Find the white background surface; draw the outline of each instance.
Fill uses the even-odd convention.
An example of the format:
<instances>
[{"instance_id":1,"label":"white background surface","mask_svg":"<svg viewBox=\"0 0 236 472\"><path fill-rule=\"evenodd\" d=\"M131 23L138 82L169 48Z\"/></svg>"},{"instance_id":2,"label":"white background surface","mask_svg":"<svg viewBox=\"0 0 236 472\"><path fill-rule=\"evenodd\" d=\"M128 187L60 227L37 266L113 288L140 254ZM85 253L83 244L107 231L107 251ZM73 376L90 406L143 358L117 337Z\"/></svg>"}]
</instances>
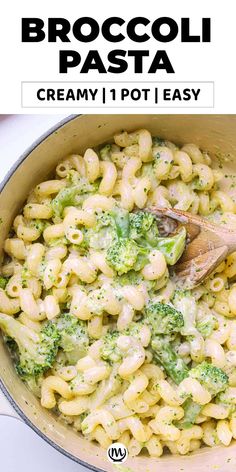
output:
<instances>
[{"instance_id":1,"label":"white background surface","mask_svg":"<svg viewBox=\"0 0 236 472\"><path fill-rule=\"evenodd\" d=\"M0 471L5 472L84 472L88 470L65 457L50 446L21 421L5 416L0 416ZM33 141L59 121L67 115L34 115L28 116L20 115L10 116L12 115L0 116L0 180L2 180L7 172L13 164ZM1 394L0 396L0 412L1 410Z\"/></svg>"},{"instance_id":2,"label":"white background surface","mask_svg":"<svg viewBox=\"0 0 236 472\"><path fill-rule=\"evenodd\" d=\"M235 113L236 102L235 81L235 75L236 63L234 57L236 31L235 26L235 1L229 0L223 3L215 0L199 0L194 2L187 0L166 0L162 2L156 2L152 0L143 1L137 0L134 5L133 1L121 0L114 2L107 0L88 0L82 2L58 0L54 1L11 0L7 2L1 2L0 9L0 45L1 55L0 100L2 113L32 113L38 109L21 109L21 81L96 81L100 80L119 81L211 81L215 81L215 109L209 109L209 113ZM100 35L93 43L81 43L74 39L70 32L71 43L49 43L45 41L37 43L21 43L21 17L40 17L47 23L47 17L65 17L73 24L81 16L92 16L100 23L109 16L119 16L127 20L137 16L143 16L153 21L160 16L168 16L173 18L180 24L180 17L191 17L191 34L199 34L202 17L212 17L212 43L181 43L179 35L172 43L158 43L155 39L141 44L126 39L120 43L109 43ZM158 49L167 51L174 68L176 74L168 74L164 71L160 71L155 74L147 74L147 66L144 74L134 74L132 66L127 72L120 74L100 74L96 71L92 71L87 74L80 74L80 67L72 69L68 74L59 74L58 59L60 49L70 49L78 51L83 57L83 62L89 49L98 49L104 61L108 66L107 55L108 51L119 48L126 50L133 49L149 49L152 58ZM202 109L190 109L194 113L200 113ZM157 109L163 112L170 112L171 109ZM51 113L51 109L45 109L45 113ZM137 104L136 113L140 112ZM97 113L104 111L97 109ZM126 31L124 26L121 31ZM146 29L150 31L150 26Z\"/></svg>"}]
</instances>

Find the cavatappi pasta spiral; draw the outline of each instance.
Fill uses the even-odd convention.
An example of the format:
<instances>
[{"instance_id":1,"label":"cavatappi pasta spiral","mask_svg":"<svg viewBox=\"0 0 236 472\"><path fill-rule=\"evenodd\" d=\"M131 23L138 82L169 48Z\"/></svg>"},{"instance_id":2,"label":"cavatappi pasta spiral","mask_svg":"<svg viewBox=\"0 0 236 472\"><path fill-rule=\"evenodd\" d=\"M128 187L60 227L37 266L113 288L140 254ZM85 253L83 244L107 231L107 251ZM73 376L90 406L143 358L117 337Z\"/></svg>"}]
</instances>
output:
<instances>
[{"instance_id":1,"label":"cavatappi pasta spiral","mask_svg":"<svg viewBox=\"0 0 236 472\"><path fill-rule=\"evenodd\" d=\"M228 257L202 285L191 291L183 289L174 273L174 265L183 252L187 233L182 229L175 235L161 236L156 219L142 210L153 205L175 208L202 215L221 224L234 223L236 206L233 198L220 188L221 172L211 168L211 157L192 143L179 147L166 140L151 136L148 130L142 129L131 133L123 132L114 136L114 141L97 149L87 149L83 156L75 154L68 156L56 166L55 179L39 183L32 191L20 214L15 217L11 234L4 243L5 256L1 267L0 288L0 326L14 358L17 372L39 398L43 407L54 410L57 415L89 439L106 448L114 441L123 442L131 455L136 456L144 450L152 457L160 457L166 447L172 454L186 454L203 446L229 445L236 434L236 284L231 282L236 276L236 253Z\"/></svg>"}]
</instances>

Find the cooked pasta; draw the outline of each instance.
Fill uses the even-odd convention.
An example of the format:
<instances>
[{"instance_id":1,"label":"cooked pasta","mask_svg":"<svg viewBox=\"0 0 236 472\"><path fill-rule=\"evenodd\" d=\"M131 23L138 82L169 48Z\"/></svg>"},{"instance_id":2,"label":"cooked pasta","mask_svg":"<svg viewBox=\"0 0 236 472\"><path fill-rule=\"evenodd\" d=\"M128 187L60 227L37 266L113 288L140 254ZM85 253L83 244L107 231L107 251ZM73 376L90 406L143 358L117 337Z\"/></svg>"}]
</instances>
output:
<instances>
[{"instance_id":1,"label":"cooked pasta","mask_svg":"<svg viewBox=\"0 0 236 472\"><path fill-rule=\"evenodd\" d=\"M221 189L222 172L211 168L211 158L194 144L186 144L179 148L171 142L152 136L148 130L142 129L131 133L123 132L116 134L113 142L95 149L89 148L84 155L71 154L56 166L55 178L39 183L32 191L21 213L14 218L12 231L4 244L5 255L0 271L0 327L12 354L18 374L39 397L43 407L51 410L80 434L106 448L115 440L125 444L131 456L138 456L143 450L153 457L160 457L166 448L173 454L187 454L203 446L228 445L236 435L236 318L236 284L231 282L236 276L236 252L228 257L207 280L193 290L184 290L173 269L185 249L186 231L183 227L163 235L161 221L144 209L154 205L185 210L228 225L233 218L236 208L233 198Z\"/></svg>"}]
</instances>

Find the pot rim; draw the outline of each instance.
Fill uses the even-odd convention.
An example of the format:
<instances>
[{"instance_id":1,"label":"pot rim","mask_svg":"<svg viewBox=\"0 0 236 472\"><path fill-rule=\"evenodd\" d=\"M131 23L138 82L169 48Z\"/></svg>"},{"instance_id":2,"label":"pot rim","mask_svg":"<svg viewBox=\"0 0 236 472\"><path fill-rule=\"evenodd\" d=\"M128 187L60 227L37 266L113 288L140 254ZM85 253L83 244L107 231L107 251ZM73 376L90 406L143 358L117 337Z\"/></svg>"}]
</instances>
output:
<instances>
[{"instance_id":1,"label":"pot rim","mask_svg":"<svg viewBox=\"0 0 236 472\"><path fill-rule=\"evenodd\" d=\"M3 393L11 405L20 417L25 423L28 426L45 441L49 444L55 449L62 454L75 462L87 468L96 472L103 472L102 469L96 467L82 460L71 454L64 449L56 443L50 439L50 438L34 425L17 404L15 400L11 395L4 384L0 377L0 389ZM62 127L66 124L83 115L81 114L71 114L57 123L51 127L32 143L16 161L11 167L4 178L0 183L0 194L8 183L10 179L18 168L33 151L45 140L56 131Z\"/></svg>"}]
</instances>

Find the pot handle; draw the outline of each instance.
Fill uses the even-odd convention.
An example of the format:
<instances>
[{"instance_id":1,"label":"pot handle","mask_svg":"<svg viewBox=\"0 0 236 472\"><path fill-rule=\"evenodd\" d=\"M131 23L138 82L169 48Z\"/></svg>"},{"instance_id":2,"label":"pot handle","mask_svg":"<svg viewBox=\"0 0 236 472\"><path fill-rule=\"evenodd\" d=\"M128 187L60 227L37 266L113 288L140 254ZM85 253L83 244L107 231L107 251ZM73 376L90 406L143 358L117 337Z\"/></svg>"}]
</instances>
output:
<instances>
[{"instance_id":1,"label":"pot handle","mask_svg":"<svg viewBox=\"0 0 236 472\"><path fill-rule=\"evenodd\" d=\"M8 416L13 417L19 420L21 420L20 416L17 413L5 396L1 389L0 390L0 415Z\"/></svg>"}]
</instances>

